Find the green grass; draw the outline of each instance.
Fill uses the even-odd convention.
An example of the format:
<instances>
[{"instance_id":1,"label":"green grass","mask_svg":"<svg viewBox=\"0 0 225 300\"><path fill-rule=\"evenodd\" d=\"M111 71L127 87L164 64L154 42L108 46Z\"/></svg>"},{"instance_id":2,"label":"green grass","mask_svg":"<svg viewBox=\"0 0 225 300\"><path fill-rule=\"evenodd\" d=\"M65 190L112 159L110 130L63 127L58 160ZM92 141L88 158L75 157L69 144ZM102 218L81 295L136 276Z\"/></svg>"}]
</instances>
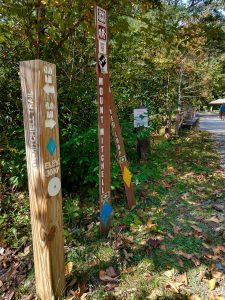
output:
<instances>
[{"instance_id":1,"label":"green grass","mask_svg":"<svg viewBox=\"0 0 225 300\"><path fill-rule=\"evenodd\" d=\"M97 200L92 197L86 199L83 195L64 198L64 218L66 253L66 262L74 262L74 267L67 283L76 275L79 281L85 281L89 290L87 299L186 299L188 295L195 294L206 299L205 294L210 293L206 283L200 280L196 274L204 271L212 262L204 257L204 244L208 243L210 249L224 242L221 236L214 234L217 225L204 221L216 212L211 206L225 196L223 188L224 178L222 174L217 172L219 168L218 155L213 149L210 137L206 132L190 132L190 134L168 142L161 142L155 145L147 162L140 164L136 163L131 165L135 187L137 204L132 210L126 209L126 201L122 186L113 192L114 201L113 206L112 226L107 238L100 238L97 204ZM165 271L174 269L174 277L186 271L188 278L188 287L182 287L179 293L168 287L168 283L175 279L165 276ZM115 287L108 292L105 283L99 279L99 270L105 270L112 265L119 277ZM196 266L192 260L179 255L179 251L197 255L201 265ZM4 240L9 243L14 239L14 235L7 227L7 222L2 220L6 230ZM22 283L17 293L18 300L26 290ZM21 215L23 208L16 208L12 214ZM201 233L195 232L191 226L198 226ZM28 227L25 219L18 224L25 224L24 232ZM159 242L155 248L151 243L152 239ZM156 224L151 228L146 227L149 222ZM215 194L217 189L221 193L218 198ZM23 239L19 234L17 240ZM22 230L20 226L18 230Z\"/></svg>"}]
</instances>

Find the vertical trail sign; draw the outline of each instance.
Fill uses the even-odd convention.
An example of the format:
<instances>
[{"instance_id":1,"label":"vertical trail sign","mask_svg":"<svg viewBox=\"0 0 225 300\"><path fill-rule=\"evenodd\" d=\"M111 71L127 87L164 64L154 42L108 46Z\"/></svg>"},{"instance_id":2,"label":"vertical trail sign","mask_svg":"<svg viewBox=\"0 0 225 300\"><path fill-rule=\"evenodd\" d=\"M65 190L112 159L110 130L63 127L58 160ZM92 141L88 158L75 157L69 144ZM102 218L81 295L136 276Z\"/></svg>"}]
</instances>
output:
<instances>
[{"instance_id":1,"label":"vertical trail sign","mask_svg":"<svg viewBox=\"0 0 225 300\"><path fill-rule=\"evenodd\" d=\"M95 8L96 39L96 67L97 77L98 111L98 129L99 151L99 184L100 206L100 211L101 233L107 233L109 229L110 225L110 218L112 211L111 203L110 186L110 106L109 83L108 56L108 40L107 17L107 11L97 6Z\"/></svg>"},{"instance_id":2,"label":"vertical trail sign","mask_svg":"<svg viewBox=\"0 0 225 300\"><path fill-rule=\"evenodd\" d=\"M64 268L64 248L63 233L62 210L61 182L60 167L60 156L57 103L56 76L56 69L55 65L39 60L33 60L31 61L25 61L20 63L20 70L23 104L23 109L26 149L30 205L33 242L35 273L37 293L42 300L47 300L60 299L65 287Z\"/></svg>"},{"instance_id":3,"label":"vertical trail sign","mask_svg":"<svg viewBox=\"0 0 225 300\"><path fill-rule=\"evenodd\" d=\"M114 138L115 141L118 158L119 163L123 177L124 185L129 208L132 208L133 205L135 205L135 200L132 181L131 180L131 174L129 170L128 162L126 156L124 144L123 140L119 123L119 120L117 115L115 103L110 89L110 111L111 123L112 131Z\"/></svg>"}]
</instances>

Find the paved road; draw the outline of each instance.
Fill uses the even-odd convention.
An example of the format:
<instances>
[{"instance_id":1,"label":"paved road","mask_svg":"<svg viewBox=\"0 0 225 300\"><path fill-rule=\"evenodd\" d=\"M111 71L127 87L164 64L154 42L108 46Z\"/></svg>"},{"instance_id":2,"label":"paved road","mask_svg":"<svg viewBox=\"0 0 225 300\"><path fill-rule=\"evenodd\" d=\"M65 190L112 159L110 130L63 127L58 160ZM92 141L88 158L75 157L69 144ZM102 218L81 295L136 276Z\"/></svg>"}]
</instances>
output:
<instances>
[{"instance_id":1,"label":"paved road","mask_svg":"<svg viewBox=\"0 0 225 300\"><path fill-rule=\"evenodd\" d=\"M212 133L213 139L214 139L217 146L221 156L221 166L222 164L225 168L225 121L221 121L218 114L199 114L198 117L200 117L199 128L197 129L202 130L206 130L211 133Z\"/></svg>"}]
</instances>

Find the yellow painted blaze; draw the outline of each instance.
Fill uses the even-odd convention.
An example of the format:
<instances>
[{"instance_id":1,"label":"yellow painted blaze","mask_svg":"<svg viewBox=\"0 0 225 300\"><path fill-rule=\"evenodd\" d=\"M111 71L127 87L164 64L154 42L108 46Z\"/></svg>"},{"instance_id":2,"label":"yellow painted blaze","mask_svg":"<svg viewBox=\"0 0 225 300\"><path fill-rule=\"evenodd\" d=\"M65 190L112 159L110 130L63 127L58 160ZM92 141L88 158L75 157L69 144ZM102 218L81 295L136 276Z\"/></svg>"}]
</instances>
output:
<instances>
[{"instance_id":1,"label":"yellow painted blaze","mask_svg":"<svg viewBox=\"0 0 225 300\"><path fill-rule=\"evenodd\" d=\"M125 166L124 169L123 175L123 179L127 186L130 187L131 182L131 178L132 176L128 168Z\"/></svg>"}]
</instances>

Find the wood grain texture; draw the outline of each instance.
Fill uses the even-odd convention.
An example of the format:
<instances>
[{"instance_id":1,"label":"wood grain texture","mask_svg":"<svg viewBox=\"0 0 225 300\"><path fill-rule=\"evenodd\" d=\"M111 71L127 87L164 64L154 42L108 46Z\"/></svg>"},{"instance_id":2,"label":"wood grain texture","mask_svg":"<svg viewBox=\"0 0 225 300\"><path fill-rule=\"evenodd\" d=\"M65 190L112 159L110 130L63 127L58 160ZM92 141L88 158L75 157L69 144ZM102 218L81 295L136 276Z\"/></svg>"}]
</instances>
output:
<instances>
[{"instance_id":1,"label":"wood grain texture","mask_svg":"<svg viewBox=\"0 0 225 300\"><path fill-rule=\"evenodd\" d=\"M109 83L108 53L108 40L107 17L107 12L103 9L97 6L95 8L96 39L96 63L97 83L98 105L98 130L99 152L99 196L100 210L102 213L102 208L105 203L111 204L111 196L110 192L111 188L110 167L110 111L109 113L110 106ZM100 41L105 45L104 50L105 54L104 55L107 60L107 71L105 74L101 69L99 63L99 58L101 51L99 45ZM110 218L111 217L107 218L107 222L103 222L100 216L100 230L102 234L106 234L110 227ZM103 12L103 14L99 16L99 11Z\"/></svg>"},{"instance_id":2,"label":"wood grain texture","mask_svg":"<svg viewBox=\"0 0 225 300\"><path fill-rule=\"evenodd\" d=\"M118 117L116 110L115 102L114 101L111 90L110 91L110 109L111 123L112 131L116 147L118 159L122 174L124 174L124 169L126 166L129 170L129 167L126 155L125 148L122 135ZM131 182L129 187L124 181L124 185L128 204L129 209L130 207L131 209L134 204L135 206L135 199L132 182Z\"/></svg>"},{"instance_id":3,"label":"wood grain texture","mask_svg":"<svg viewBox=\"0 0 225 300\"><path fill-rule=\"evenodd\" d=\"M23 110L25 134L27 166L30 203L33 242L35 273L37 294L42 300L59 299L63 292L65 287L64 268L64 246L63 233L62 210L62 198L60 184L61 180L60 169L60 156L57 103L56 74L56 69L55 65L39 60L25 61L20 63L20 70L23 104ZM50 139L54 141L56 148L52 147L50 152L47 147ZM53 184L49 184L50 180Z\"/></svg>"}]
</instances>

